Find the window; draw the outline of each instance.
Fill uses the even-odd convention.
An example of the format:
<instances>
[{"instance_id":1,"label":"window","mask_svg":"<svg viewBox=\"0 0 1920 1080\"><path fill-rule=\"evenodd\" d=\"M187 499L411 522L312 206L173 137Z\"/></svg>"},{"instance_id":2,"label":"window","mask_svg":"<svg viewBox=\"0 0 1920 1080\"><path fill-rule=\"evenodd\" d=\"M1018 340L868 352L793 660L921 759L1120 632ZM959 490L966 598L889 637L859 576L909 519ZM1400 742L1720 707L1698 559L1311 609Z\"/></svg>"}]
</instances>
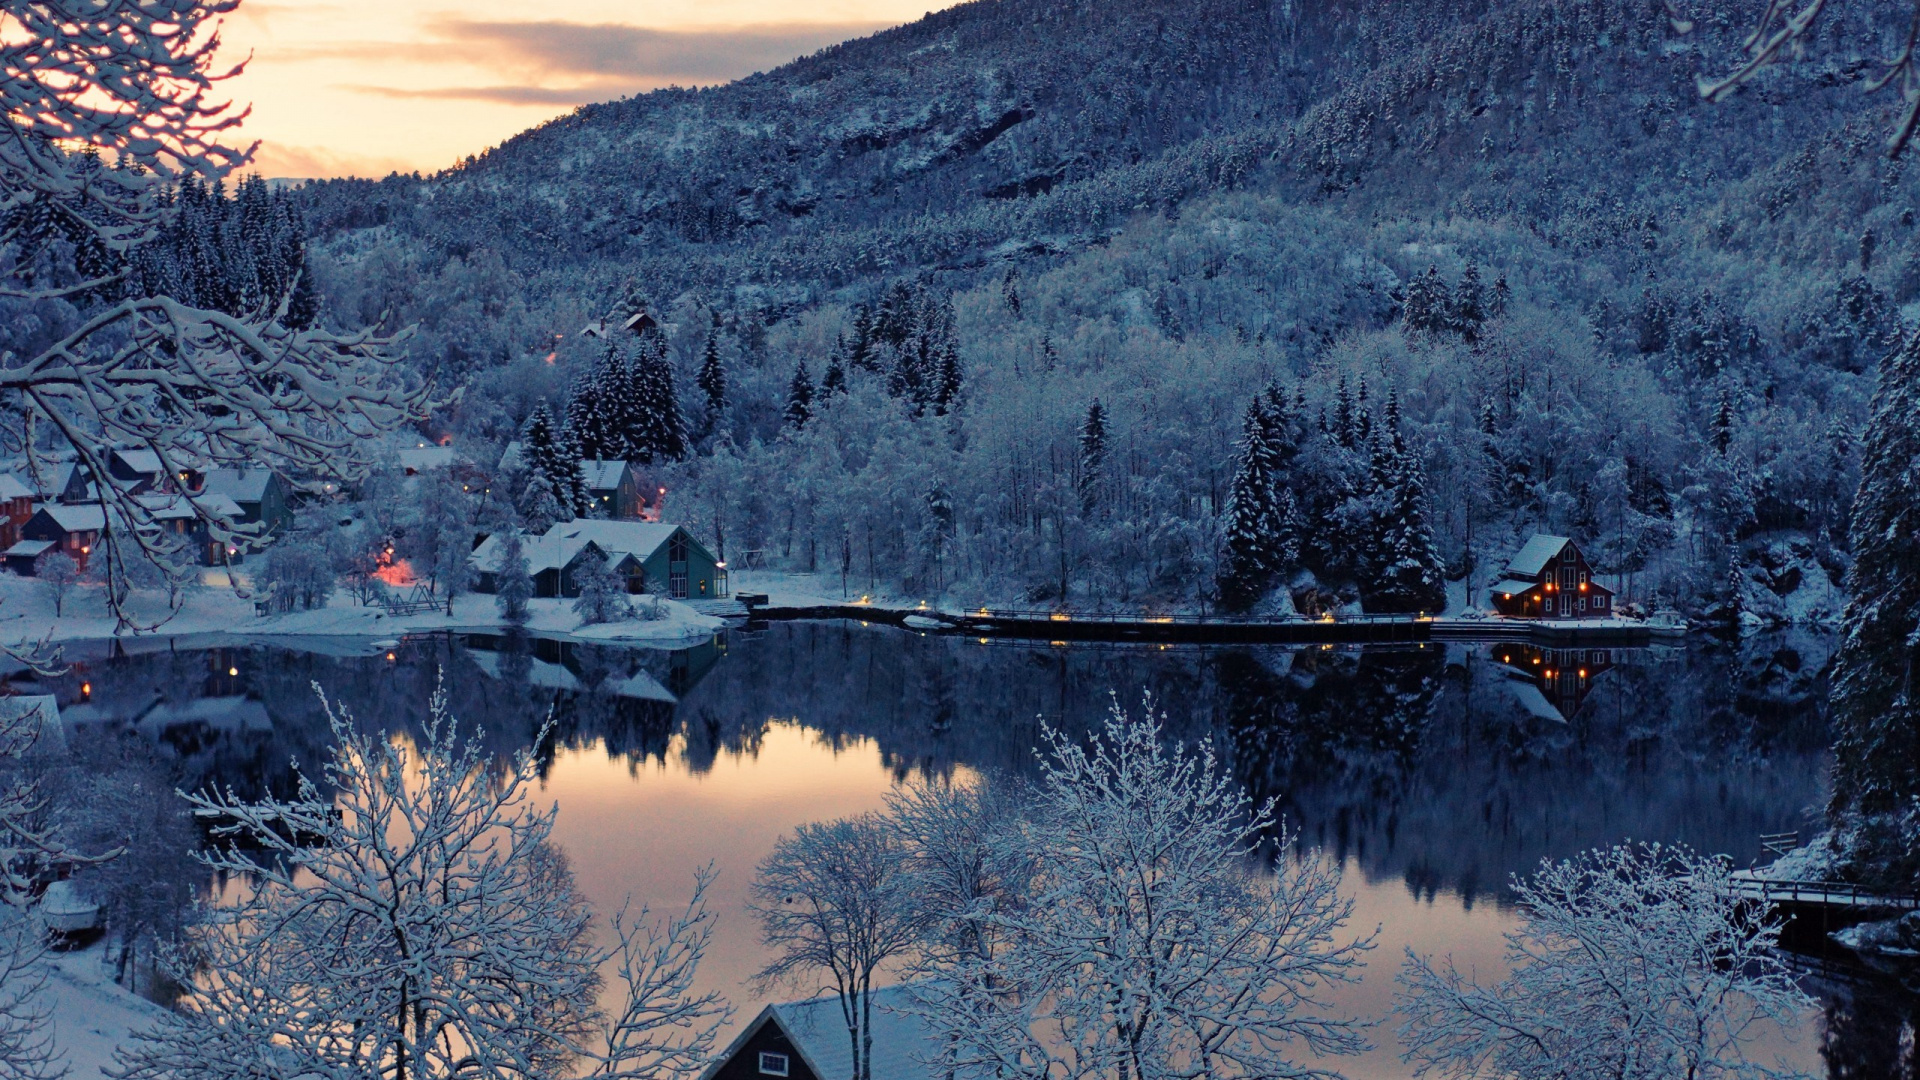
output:
<instances>
[{"instance_id":1,"label":"window","mask_svg":"<svg viewBox=\"0 0 1920 1080\"><path fill-rule=\"evenodd\" d=\"M789 1076L790 1068L788 1055L782 1053L762 1052L759 1055L759 1073L763 1075L782 1077Z\"/></svg>"},{"instance_id":2,"label":"window","mask_svg":"<svg viewBox=\"0 0 1920 1080\"><path fill-rule=\"evenodd\" d=\"M669 540L669 563L684 563L688 557L688 546L686 536L677 533Z\"/></svg>"},{"instance_id":3,"label":"window","mask_svg":"<svg viewBox=\"0 0 1920 1080\"><path fill-rule=\"evenodd\" d=\"M669 577L669 594L672 599L687 599L688 580L687 575L684 569L671 573Z\"/></svg>"},{"instance_id":4,"label":"window","mask_svg":"<svg viewBox=\"0 0 1920 1080\"><path fill-rule=\"evenodd\" d=\"M1594 597L1594 601L1596 608L1604 609L1607 605L1607 601L1606 596L1602 595Z\"/></svg>"}]
</instances>

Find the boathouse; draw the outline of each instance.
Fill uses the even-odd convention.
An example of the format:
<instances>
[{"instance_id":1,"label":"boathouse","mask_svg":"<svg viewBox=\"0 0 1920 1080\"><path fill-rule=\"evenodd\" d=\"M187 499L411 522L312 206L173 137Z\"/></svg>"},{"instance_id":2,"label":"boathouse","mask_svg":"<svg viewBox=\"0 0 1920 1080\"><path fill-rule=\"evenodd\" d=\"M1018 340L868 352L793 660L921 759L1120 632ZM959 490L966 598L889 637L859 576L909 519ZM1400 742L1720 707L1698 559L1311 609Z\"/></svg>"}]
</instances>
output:
<instances>
[{"instance_id":1,"label":"boathouse","mask_svg":"<svg viewBox=\"0 0 1920 1080\"><path fill-rule=\"evenodd\" d=\"M1577 546L1569 538L1536 533L1513 557L1491 591L1492 607L1502 615L1525 618L1556 619L1608 618L1614 615L1614 593L1593 580L1592 570Z\"/></svg>"},{"instance_id":2,"label":"boathouse","mask_svg":"<svg viewBox=\"0 0 1920 1080\"><path fill-rule=\"evenodd\" d=\"M766 1006L701 1076L701 1080L840 1080L855 1074L851 1043L838 996L828 995L807 1000ZM941 1049L939 1039L918 1015L905 1011L911 986L897 986L871 991L871 1080L944 1080L948 1073L927 1062L937 1060Z\"/></svg>"}]
</instances>

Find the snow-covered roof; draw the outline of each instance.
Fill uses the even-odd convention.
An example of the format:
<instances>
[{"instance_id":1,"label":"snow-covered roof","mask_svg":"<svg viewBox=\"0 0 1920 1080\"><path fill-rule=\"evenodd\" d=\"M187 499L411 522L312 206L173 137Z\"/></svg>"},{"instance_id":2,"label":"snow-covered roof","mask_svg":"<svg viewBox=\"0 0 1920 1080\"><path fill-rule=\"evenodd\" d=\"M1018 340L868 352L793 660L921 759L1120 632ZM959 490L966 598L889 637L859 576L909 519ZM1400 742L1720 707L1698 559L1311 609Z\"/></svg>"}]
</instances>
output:
<instances>
[{"instance_id":1,"label":"snow-covered roof","mask_svg":"<svg viewBox=\"0 0 1920 1080\"><path fill-rule=\"evenodd\" d=\"M256 700L239 696L197 698L183 702L163 702L156 705L139 719L137 727L149 735L188 725L202 724L213 730L231 734L247 732L272 732L273 724L263 704Z\"/></svg>"},{"instance_id":2,"label":"snow-covered roof","mask_svg":"<svg viewBox=\"0 0 1920 1080\"><path fill-rule=\"evenodd\" d=\"M665 523L583 519L552 525L545 537L549 539L589 540L610 557L627 554L642 562L647 561L680 527Z\"/></svg>"},{"instance_id":3,"label":"snow-covered roof","mask_svg":"<svg viewBox=\"0 0 1920 1080\"><path fill-rule=\"evenodd\" d=\"M814 1075L825 1080L854 1075L851 1046L837 995L827 995L803 1001L768 1005L712 1064L702 1080L710 1080L767 1021L779 1024ZM937 1080L945 1072L925 1062L936 1059L942 1048L939 1038L918 1015L905 1011L913 990L909 984L872 990L871 1080Z\"/></svg>"},{"instance_id":4,"label":"snow-covered roof","mask_svg":"<svg viewBox=\"0 0 1920 1080\"><path fill-rule=\"evenodd\" d=\"M67 532L99 531L104 528L105 518L103 509L99 505L50 503L39 506L39 510L47 515L62 529Z\"/></svg>"},{"instance_id":5,"label":"snow-covered roof","mask_svg":"<svg viewBox=\"0 0 1920 1080\"><path fill-rule=\"evenodd\" d=\"M1523 678L1517 677L1503 680L1503 684L1525 711L1535 718L1564 724L1567 718L1550 702L1534 682Z\"/></svg>"},{"instance_id":6,"label":"snow-covered roof","mask_svg":"<svg viewBox=\"0 0 1920 1080\"><path fill-rule=\"evenodd\" d=\"M657 701L673 705L679 700L666 687L646 671L642 670L625 677L609 676L602 684L601 689L615 696L632 699Z\"/></svg>"},{"instance_id":7,"label":"snow-covered roof","mask_svg":"<svg viewBox=\"0 0 1920 1080\"><path fill-rule=\"evenodd\" d=\"M136 474L146 476L156 475L164 471L159 455L151 449L124 449L114 451L114 456L130 471Z\"/></svg>"},{"instance_id":8,"label":"snow-covered roof","mask_svg":"<svg viewBox=\"0 0 1920 1080\"><path fill-rule=\"evenodd\" d=\"M1537 575L1570 542L1570 538L1536 533L1511 559L1505 573L1518 577L1531 577Z\"/></svg>"},{"instance_id":9,"label":"snow-covered roof","mask_svg":"<svg viewBox=\"0 0 1920 1080\"><path fill-rule=\"evenodd\" d=\"M530 657L525 659L527 680L530 685L541 688L577 692L585 687L569 668L562 665ZM470 649L464 654L490 678L504 679L503 655L493 651L476 649Z\"/></svg>"},{"instance_id":10,"label":"snow-covered roof","mask_svg":"<svg viewBox=\"0 0 1920 1080\"><path fill-rule=\"evenodd\" d=\"M588 488L595 490L609 490L617 488L628 465L627 461L615 459L582 459L581 464Z\"/></svg>"},{"instance_id":11,"label":"snow-covered roof","mask_svg":"<svg viewBox=\"0 0 1920 1080\"><path fill-rule=\"evenodd\" d=\"M400 448L397 453L398 461L405 470L416 473L428 471L435 468L450 467L456 461L456 453L451 446L433 445L432 444Z\"/></svg>"},{"instance_id":12,"label":"snow-covered roof","mask_svg":"<svg viewBox=\"0 0 1920 1080\"><path fill-rule=\"evenodd\" d=\"M33 739L27 750L30 756L65 753L67 746L65 733L56 699L51 695L12 695L0 697L0 721L11 722L25 721L25 726L33 731Z\"/></svg>"},{"instance_id":13,"label":"snow-covered roof","mask_svg":"<svg viewBox=\"0 0 1920 1080\"><path fill-rule=\"evenodd\" d=\"M37 540L21 540L0 554L0 556L9 557L34 558L57 546L53 541Z\"/></svg>"},{"instance_id":14,"label":"snow-covered roof","mask_svg":"<svg viewBox=\"0 0 1920 1080\"><path fill-rule=\"evenodd\" d=\"M195 519L201 511L214 515L231 519L243 515L240 506L231 498L223 494L204 494L189 501L186 497L175 495L160 497L144 497L139 500L159 521Z\"/></svg>"},{"instance_id":15,"label":"snow-covered roof","mask_svg":"<svg viewBox=\"0 0 1920 1080\"><path fill-rule=\"evenodd\" d=\"M1514 579L1506 579L1496 583L1491 587L1493 592L1505 596L1517 595L1535 587L1538 583L1534 581Z\"/></svg>"},{"instance_id":16,"label":"snow-covered roof","mask_svg":"<svg viewBox=\"0 0 1920 1080\"><path fill-rule=\"evenodd\" d=\"M264 468L218 469L208 471L205 476L203 490L206 495L218 495L226 497L236 503L257 503L263 500L273 477L272 470Z\"/></svg>"},{"instance_id":17,"label":"snow-covered roof","mask_svg":"<svg viewBox=\"0 0 1920 1080\"><path fill-rule=\"evenodd\" d=\"M0 472L0 501L8 501L20 498L33 498L33 493L13 472Z\"/></svg>"},{"instance_id":18,"label":"snow-covered roof","mask_svg":"<svg viewBox=\"0 0 1920 1080\"><path fill-rule=\"evenodd\" d=\"M543 537L523 537L523 551L527 559L529 572L535 574L545 570L565 568L578 558L583 550L593 545L591 538L577 537L557 537L551 531ZM494 534L473 551L469 559L470 565L477 571L485 573L497 572L502 544L502 534Z\"/></svg>"}]
</instances>

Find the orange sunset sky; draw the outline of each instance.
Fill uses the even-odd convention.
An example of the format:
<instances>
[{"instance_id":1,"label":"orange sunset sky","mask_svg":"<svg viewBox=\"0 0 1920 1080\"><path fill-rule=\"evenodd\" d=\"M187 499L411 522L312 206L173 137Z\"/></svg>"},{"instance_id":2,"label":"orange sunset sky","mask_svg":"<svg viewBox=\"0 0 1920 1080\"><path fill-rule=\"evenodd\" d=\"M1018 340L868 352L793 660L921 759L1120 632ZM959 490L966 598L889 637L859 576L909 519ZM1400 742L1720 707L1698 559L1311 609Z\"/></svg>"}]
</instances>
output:
<instances>
[{"instance_id":1,"label":"orange sunset sky","mask_svg":"<svg viewBox=\"0 0 1920 1080\"><path fill-rule=\"evenodd\" d=\"M236 103L253 109L236 141L261 140L255 167L267 177L378 176L394 170L432 172L574 107L665 86L717 84L772 67L832 43L918 18L939 4L921 0L706 0L700 3L605 0L468 0L456 6L443 0L245 0L224 22L222 56L231 61L253 56L244 73L222 85Z\"/></svg>"}]
</instances>

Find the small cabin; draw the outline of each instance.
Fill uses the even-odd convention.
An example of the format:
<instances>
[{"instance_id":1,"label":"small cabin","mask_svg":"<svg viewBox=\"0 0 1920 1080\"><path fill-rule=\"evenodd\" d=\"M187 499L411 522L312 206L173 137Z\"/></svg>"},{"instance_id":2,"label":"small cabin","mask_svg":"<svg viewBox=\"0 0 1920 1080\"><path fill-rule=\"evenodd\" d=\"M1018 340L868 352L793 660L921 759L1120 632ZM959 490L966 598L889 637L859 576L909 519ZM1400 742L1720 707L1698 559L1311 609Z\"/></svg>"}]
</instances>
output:
<instances>
[{"instance_id":1,"label":"small cabin","mask_svg":"<svg viewBox=\"0 0 1920 1080\"><path fill-rule=\"evenodd\" d=\"M638 475L629 462L615 459L582 459L581 465L586 481L590 500L596 514L613 519L637 519L643 516L646 501L642 494Z\"/></svg>"},{"instance_id":2,"label":"small cabin","mask_svg":"<svg viewBox=\"0 0 1920 1080\"><path fill-rule=\"evenodd\" d=\"M34 513L34 493L11 472L0 472L0 549L11 547L20 540L20 529Z\"/></svg>"},{"instance_id":3,"label":"small cabin","mask_svg":"<svg viewBox=\"0 0 1920 1080\"><path fill-rule=\"evenodd\" d=\"M105 513L99 505L45 504L21 527L22 540L50 541L58 548L74 559L84 572L88 558L105 527Z\"/></svg>"},{"instance_id":4,"label":"small cabin","mask_svg":"<svg viewBox=\"0 0 1920 1080\"><path fill-rule=\"evenodd\" d=\"M828 995L803 1001L767 1005L702 1074L701 1080L844 1080L855 1073L850 1039L838 996ZM942 1044L920 1017L906 1010L911 986L897 986L871 991L871 1080L947 1080L951 1073L927 1062L937 1059Z\"/></svg>"},{"instance_id":5,"label":"small cabin","mask_svg":"<svg viewBox=\"0 0 1920 1080\"><path fill-rule=\"evenodd\" d=\"M1615 614L1613 592L1595 581L1589 564L1570 538L1536 534L1515 554L1491 590L1492 606L1502 615L1521 618L1554 619L1610 618Z\"/></svg>"},{"instance_id":6,"label":"small cabin","mask_svg":"<svg viewBox=\"0 0 1920 1080\"><path fill-rule=\"evenodd\" d=\"M272 534L290 525L293 521L292 498L286 482L272 469L262 467L213 469L205 474L201 492L208 496L220 496L230 500L238 509L236 524L261 524L265 534Z\"/></svg>"}]
</instances>

